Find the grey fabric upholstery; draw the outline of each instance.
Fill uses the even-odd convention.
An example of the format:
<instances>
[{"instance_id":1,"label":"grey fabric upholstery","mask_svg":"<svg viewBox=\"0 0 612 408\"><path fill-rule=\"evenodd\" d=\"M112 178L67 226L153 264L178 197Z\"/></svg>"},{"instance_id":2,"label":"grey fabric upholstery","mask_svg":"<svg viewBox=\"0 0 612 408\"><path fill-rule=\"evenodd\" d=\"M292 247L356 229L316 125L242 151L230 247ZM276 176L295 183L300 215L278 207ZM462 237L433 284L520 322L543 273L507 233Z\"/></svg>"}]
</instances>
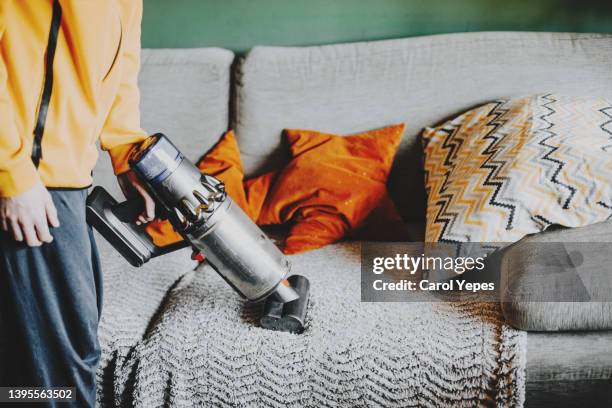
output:
<instances>
[{"instance_id":1,"label":"grey fabric upholstery","mask_svg":"<svg viewBox=\"0 0 612 408\"><path fill-rule=\"evenodd\" d=\"M521 406L524 398L525 333L514 329L504 323L498 305L492 303L456 302L369 303L360 301L360 243L337 244L291 257L292 272L307 276L311 282L311 297L305 332L300 335L267 331L256 326L262 305L246 305L207 264L183 277L179 284L170 291L157 317L129 355L115 366L115 384L105 384L103 395L116 406L153 407L163 406L242 407L403 407L407 406L456 407L490 406L507 407Z\"/></svg>"},{"instance_id":2,"label":"grey fabric upholstery","mask_svg":"<svg viewBox=\"0 0 612 408\"><path fill-rule=\"evenodd\" d=\"M529 408L570 407L580 408L585 407L601 407L608 406L612 400L612 331L603 331L599 332L551 333L529 333L527 338L526 397L525 406Z\"/></svg>"},{"instance_id":3,"label":"grey fabric upholstery","mask_svg":"<svg viewBox=\"0 0 612 408\"><path fill-rule=\"evenodd\" d=\"M612 97L612 35L502 32L453 34L374 42L308 47L255 47L239 65L234 102L236 109L231 121L236 130L247 174L252 174L277 165L284 160L287 153L280 144L280 133L283 128L307 128L342 133L361 131L400 122L407 123L407 130L390 179L390 190L405 219L424 219L425 204L420 142L417 137L423 127L432 125L475 105L499 98L546 92L574 95L594 95Z\"/></svg>"},{"instance_id":4,"label":"grey fabric upholstery","mask_svg":"<svg viewBox=\"0 0 612 408\"><path fill-rule=\"evenodd\" d=\"M612 221L579 228L553 230L527 237L505 250L501 261L500 282L502 309L506 320L515 327L525 330L537 331L590 330L612 329L612 228ZM579 265L567 267L560 258L569 254L580 254ZM560 262L541 261L559 256Z\"/></svg>"},{"instance_id":5,"label":"grey fabric upholstery","mask_svg":"<svg viewBox=\"0 0 612 408\"><path fill-rule=\"evenodd\" d=\"M170 49L142 50L139 84L141 92L141 120L143 128L151 134L159 132L164 133L192 160L197 160L214 144L228 127L230 82L230 68L234 58L233 53L225 49L206 48L204 49ZM116 197L122 197L115 179L108 155L102 151L94 172L94 184L103 186Z\"/></svg>"},{"instance_id":6,"label":"grey fabric upholstery","mask_svg":"<svg viewBox=\"0 0 612 408\"><path fill-rule=\"evenodd\" d=\"M106 406L116 406L113 395L101 391L110 387L120 395L125 384L117 383L117 374L136 345L146 334L157 317L158 310L168 293L184 274L193 270L196 265L190 258L190 249L184 249L152 260L140 268L131 267L101 236L96 233L96 240L100 253L101 263L104 276L104 300L103 313L99 329L99 335L102 351L102 357L98 373L98 399Z\"/></svg>"}]
</instances>

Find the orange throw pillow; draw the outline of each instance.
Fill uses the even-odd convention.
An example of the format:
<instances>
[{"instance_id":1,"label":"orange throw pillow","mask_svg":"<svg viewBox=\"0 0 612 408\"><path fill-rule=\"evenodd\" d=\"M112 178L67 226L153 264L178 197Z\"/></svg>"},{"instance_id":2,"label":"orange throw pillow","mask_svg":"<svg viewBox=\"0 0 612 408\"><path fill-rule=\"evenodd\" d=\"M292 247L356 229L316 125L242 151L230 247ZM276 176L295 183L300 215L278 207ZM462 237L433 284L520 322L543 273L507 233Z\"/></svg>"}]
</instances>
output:
<instances>
[{"instance_id":1,"label":"orange throw pillow","mask_svg":"<svg viewBox=\"0 0 612 408\"><path fill-rule=\"evenodd\" d=\"M227 193L252 219L256 219L265 197L265 192L270 187L264 182L254 183L251 194L255 212L251 210L243 184L243 168L240 153L234 133L232 129L224 134L220 141L198 162L197 166L201 171L209 174L224 182ZM146 230L156 245L165 246L182 240L181 236L175 232L169 221L156 221L147 225Z\"/></svg>"},{"instance_id":2,"label":"orange throw pillow","mask_svg":"<svg viewBox=\"0 0 612 408\"><path fill-rule=\"evenodd\" d=\"M403 123L372 131L347 136L343 136L305 130L286 130L285 135L289 143L293 160L277 175L259 216L257 224L266 225L292 223L284 248L285 254L293 254L318 248L342 239L347 233L361 227L372 211L388 199L386 182L404 130Z\"/></svg>"}]
</instances>

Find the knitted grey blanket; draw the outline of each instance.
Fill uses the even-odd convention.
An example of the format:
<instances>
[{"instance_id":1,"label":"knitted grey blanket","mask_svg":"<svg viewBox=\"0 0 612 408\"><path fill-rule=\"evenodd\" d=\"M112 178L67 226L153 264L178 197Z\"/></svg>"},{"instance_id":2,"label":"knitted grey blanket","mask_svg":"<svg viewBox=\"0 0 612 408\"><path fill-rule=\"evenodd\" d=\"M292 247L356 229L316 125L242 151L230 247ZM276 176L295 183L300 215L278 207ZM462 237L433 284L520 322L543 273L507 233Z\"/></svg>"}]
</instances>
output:
<instances>
[{"instance_id":1,"label":"knitted grey blanket","mask_svg":"<svg viewBox=\"0 0 612 408\"><path fill-rule=\"evenodd\" d=\"M260 307L245 304L209 266L190 272L185 253L154 261L146 270L114 266L105 268L107 301L100 330L104 355L100 376L99 402L103 406L149 407L210 406L336 407L375 406L395 407L416 406L446 407L501 406L523 406L524 396L526 335L504 324L499 307L494 304L424 302L402 303L360 303L360 243L343 243L292 257L293 273L303 274L311 280L311 300L305 334L297 335L266 331L255 326Z\"/></svg>"}]
</instances>

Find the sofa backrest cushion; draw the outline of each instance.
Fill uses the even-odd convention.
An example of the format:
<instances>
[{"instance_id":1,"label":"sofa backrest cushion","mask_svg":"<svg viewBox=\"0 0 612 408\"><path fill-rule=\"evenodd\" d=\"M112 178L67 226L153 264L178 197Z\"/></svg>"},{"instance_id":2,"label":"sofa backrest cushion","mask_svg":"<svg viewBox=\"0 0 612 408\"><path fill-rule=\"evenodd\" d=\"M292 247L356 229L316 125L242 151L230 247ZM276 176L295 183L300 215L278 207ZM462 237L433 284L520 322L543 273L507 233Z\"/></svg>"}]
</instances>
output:
<instances>
[{"instance_id":1,"label":"sofa backrest cushion","mask_svg":"<svg viewBox=\"0 0 612 408\"><path fill-rule=\"evenodd\" d=\"M141 66L139 81L141 96L141 126L150 134L160 132L166 134L191 160L197 160L217 141L228 128L230 80L230 69L234 56L231 51L214 48L203 48L199 49L146 49L142 51ZM102 151L94 172L94 184L104 186L117 198L121 197L107 154Z\"/></svg>"},{"instance_id":2,"label":"sofa backrest cushion","mask_svg":"<svg viewBox=\"0 0 612 408\"><path fill-rule=\"evenodd\" d=\"M423 127L434 125L467 109L494 99L549 92L571 95L587 95L612 97L612 35L594 34L485 32L441 35L394 40L310 47L256 47L238 64L236 76L235 108L231 120L237 135L247 175L258 173L278 165L285 160L288 150L281 145L281 129L286 128L307 128L343 134L381 127L394 123L405 122L407 129L389 181L390 192L405 219L419 220L425 217L425 193L423 185L422 152L418 136Z\"/></svg>"}]
</instances>

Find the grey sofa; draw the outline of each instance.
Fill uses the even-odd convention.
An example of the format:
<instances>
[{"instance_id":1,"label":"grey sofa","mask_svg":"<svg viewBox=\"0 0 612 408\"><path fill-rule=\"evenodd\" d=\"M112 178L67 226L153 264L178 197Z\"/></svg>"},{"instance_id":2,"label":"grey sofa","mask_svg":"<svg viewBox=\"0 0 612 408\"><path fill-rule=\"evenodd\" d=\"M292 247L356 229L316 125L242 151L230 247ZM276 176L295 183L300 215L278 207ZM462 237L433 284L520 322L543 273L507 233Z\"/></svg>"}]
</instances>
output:
<instances>
[{"instance_id":1,"label":"grey sofa","mask_svg":"<svg viewBox=\"0 0 612 408\"><path fill-rule=\"evenodd\" d=\"M562 322L556 302L529 306L505 297L503 305L445 305L435 302L368 304L359 302L359 243L343 243L292 258L295 271L309 275L314 285L308 328L302 337L266 332L256 327L257 306L244 305L205 265L195 271L187 250L154 260L138 270L129 266L99 237L106 278L106 302L100 331L104 356L99 373L99 401L102 406L189 406L194 405L307 406L463 406L486 405L513 406L581 406L586 401L599 405L612 400L612 331L559 331L578 328L577 323L594 313L592 305L569 305L572 323ZM143 50L141 81L143 127L150 132L162 132L170 136L189 157L195 160L209 149L227 128L235 129L247 175L254 175L281 164L287 155L280 137L282 128L310 128L346 134L405 121L407 129L389 181L389 189L411 232L407 240L422 240L425 199L418 133L424 128L473 106L493 99L545 92L612 96L612 36L557 33L472 33L302 48L256 47L241 59L224 49ZM95 181L120 196L106 156L102 155L94 173ZM595 306L600 316L591 328L612 328L610 303ZM509 267L501 271L505 282L516 281L517 268ZM575 240L562 230L553 239ZM599 230L611 232L611 225L602 225Z\"/></svg>"}]
</instances>

